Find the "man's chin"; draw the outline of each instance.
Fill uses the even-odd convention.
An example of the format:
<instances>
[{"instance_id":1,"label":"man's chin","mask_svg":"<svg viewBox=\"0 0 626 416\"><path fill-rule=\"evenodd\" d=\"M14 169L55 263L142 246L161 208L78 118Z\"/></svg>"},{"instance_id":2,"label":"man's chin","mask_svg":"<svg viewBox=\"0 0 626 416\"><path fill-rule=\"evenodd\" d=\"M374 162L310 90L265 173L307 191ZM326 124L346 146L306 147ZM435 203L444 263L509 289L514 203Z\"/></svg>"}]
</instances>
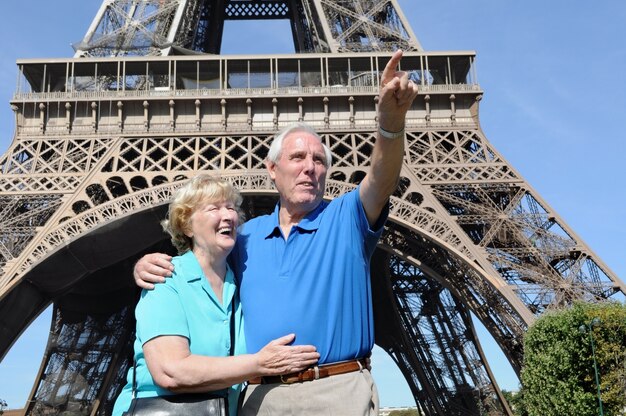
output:
<instances>
[{"instance_id":1,"label":"man's chin","mask_svg":"<svg viewBox=\"0 0 626 416\"><path fill-rule=\"evenodd\" d=\"M306 198L302 198L298 200L298 205L308 207L309 211L314 209L321 202L322 198L323 197L314 195Z\"/></svg>"}]
</instances>

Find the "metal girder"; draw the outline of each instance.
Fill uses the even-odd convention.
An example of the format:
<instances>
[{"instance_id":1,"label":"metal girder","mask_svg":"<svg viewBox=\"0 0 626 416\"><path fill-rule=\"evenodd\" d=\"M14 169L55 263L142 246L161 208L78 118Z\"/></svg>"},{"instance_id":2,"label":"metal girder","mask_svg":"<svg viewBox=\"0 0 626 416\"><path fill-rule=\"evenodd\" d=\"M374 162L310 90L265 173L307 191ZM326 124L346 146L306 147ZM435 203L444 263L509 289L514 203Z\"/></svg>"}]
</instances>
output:
<instances>
[{"instance_id":1,"label":"metal girder","mask_svg":"<svg viewBox=\"0 0 626 416\"><path fill-rule=\"evenodd\" d=\"M373 279L389 281L391 285L392 299L401 329L387 324L377 327L377 339L383 339L382 344L390 353L404 374L423 414L428 415L444 414L449 415L476 414L511 414L507 404L501 395L476 336L469 310L434 278L398 255L378 253L373 262L373 271L378 273ZM400 332L396 337L389 332Z\"/></svg>"},{"instance_id":2,"label":"metal girder","mask_svg":"<svg viewBox=\"0 0 626 416\"><path fill-rule=\"evenodd\" d=\"M67 310L58 306L54 308L49 341L38 377L39 381L31 394L33 398L26 409L26 414L66 414L87 415L91 414L110 415L115 401L125 383L127 370L132 362L132 342L134 331L133 305L129 304L114 312L95 315L79 311Z\"/></svg>"},{"instance_id":3,"label":"metal girder","mask_svg":"<svg viewBox=\"0 0 626 416\"><path fill-rule=\"evenodd\" d=\"M82 42L73 45L76 52L75 57L88 56L112 56L135 55L142 56L160 54L160 51L173 45L173 40L170 34L172 24L180 21L179 17L187 3L187 0L115 0L113 1L104 1L101 8Z\"/></svg>"},{"instance_id":4,"label":"metal girder","mask_svg":"<svg viewBox=\"0 0 626 416\"><path fill-rule=\"evenodd\" d=\"M287 0L219 0L215 1L171 0L106 0L102 5L83 40L74 45L76 57L90 56L95 57L133 55L137 56L200 53L219 53L225 20L246 20L289 19L293 30L295 50L299 52L317 52L392 51L398 48L406 50L421 50L420 46L395 0L374 1L368 0L353 1Z\"/></svg>"}]
</instances>

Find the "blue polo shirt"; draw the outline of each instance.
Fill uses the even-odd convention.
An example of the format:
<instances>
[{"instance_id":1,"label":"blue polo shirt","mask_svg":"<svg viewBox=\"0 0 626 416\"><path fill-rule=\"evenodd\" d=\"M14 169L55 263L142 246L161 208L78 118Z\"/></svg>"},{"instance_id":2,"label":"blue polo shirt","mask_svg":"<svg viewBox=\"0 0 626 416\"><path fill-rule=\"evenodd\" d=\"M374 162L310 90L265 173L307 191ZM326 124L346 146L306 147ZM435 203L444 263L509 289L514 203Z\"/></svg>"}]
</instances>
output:
<instances>
[{"instance_id":1,"label":"blue polo shirt","mask_svg":"<svg viewBox=\"0 0 626 416\"><path fill-rule=\"evenodd\" d=\"M296 333L296 344L313 344L320 354L320 364L362 357L370 352L374 343L374 334L370 276L370 261L388 214L387 207L374 227L370 228L357 189L329 202L324 201L293 228L286 241L279 227L278 204L272 214L252 219L243 225L232 259L236 274L240 282L240 296L246 321L245 332L248 352L255 353L273 339L291 333Z\"/></svg>"},{"instance_id":2,"label":"blue polo shirt","mask_svg":"<svg viewBox=\"0 0 626 416\"><path fill-rule=\"evenodd\" d=\"M230 319L232 314L231 303L234 303L235 335L235 355L245 353L241 307L236 295L236 287L233 272L228 268L223 287L223 303L219 302L204 274L194 254L189 251L171 260L176 268L171 278L167 278L164 284L155 285L154 290L143 290L135 311L137 323L136 339L134 345L134 356L136 363L137 397L149 397L173 394L155 384L147 368L142 348L144 343L156 337L164 335L176 335L188 338L191 354L225 357L229 355L230 345ZM116 416L128 409L131 400L133 368L128 371L127 383L116 401L112 415ZM230 416L236 415L240 385L229 388Z\"/></svg>"}]
</instances>

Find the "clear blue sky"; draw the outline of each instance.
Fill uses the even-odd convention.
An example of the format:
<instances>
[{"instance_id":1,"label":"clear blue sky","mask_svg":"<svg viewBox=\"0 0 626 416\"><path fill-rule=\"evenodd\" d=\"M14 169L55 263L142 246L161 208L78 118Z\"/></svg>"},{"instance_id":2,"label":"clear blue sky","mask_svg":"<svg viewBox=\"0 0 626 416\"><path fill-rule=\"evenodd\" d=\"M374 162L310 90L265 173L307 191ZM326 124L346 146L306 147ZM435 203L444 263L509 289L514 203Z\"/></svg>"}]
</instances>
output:
<instances>
[{"instance_id":1,"label":"clear blue sky","mask_svg":"<svg viewBox=\"0 0 626 416\"><path fill-rule=\"evenodd\" d=\"M481 127L498 150L622 280L626 279L626 188L622 171L626 154L626 134L623 126L626 119L626 83L623 74L626 63L626 1L606 0L599 2L575 2L564 0L514 2L498 0L441 0L434 2L419 0L397 0L425 50L476 50L478 62L478 79L485 93L480 105ZM15 59L23 58L69 57L74 54L69 44L81 40L100 4L100 0L5 1L0 35L3 45L0 66L0 120L0 150L4 151L11 143L14 124L8 102L14 90L16 75ZM49 315L32 326L0 365L0 396L12 407L21 407L26 399L39 364L49 327ZM250 52L268 53L289 51L291 35L286 23L268 31L267 21L257 26L247 21L245 30L228 24L224 36L225 52L239 53ZM390 358L378 349L374 357L374 375L378 383L383 406L413 405L412 396ZM492 367L502 388L517 389L517 380L487 341L488 354L494 356Z\"/></svg>"}]
</instances>

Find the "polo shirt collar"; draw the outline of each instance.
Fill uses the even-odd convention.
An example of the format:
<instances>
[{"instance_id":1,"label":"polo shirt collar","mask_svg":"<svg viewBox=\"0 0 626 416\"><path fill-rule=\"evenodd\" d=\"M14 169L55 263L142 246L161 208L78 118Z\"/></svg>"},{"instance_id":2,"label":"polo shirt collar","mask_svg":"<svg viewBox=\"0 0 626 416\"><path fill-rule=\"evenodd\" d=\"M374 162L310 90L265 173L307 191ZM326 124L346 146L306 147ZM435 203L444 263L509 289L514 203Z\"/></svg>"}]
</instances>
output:
<instances>
[{"instance_id":1,"label":"polo shirt collar","mask_svg":"<svg viewBox=\"0 0 626 416\"><path fill-rule=\"evenodd\" d=\"M320 214L328 203L327 201L322 200L315 209L307 214L294 228L297 228L305 232L311 232L315 231L319 228ZM268 221L264 223L263 235L267 238L281 235L279 220L280 202L278 202L275 207L274 211L270 215Z\"/></svg>"},{"instance_id":2,"label":"polo shirt collar","mask_svg":"<svg viewBox=\"0 0 626 416\"><path fill-rule=\"evenodd\" d=\"M214 297L214 293L207 280L197 259L191 250L189 250L181 255L184 265L185 281L191 285L200 285L212 299ZM227 308L232 300L235 290L230 288L230 286L235 286L234 275L229 264L227 262L227 268L225 277L223 295L229 300L224 304ZM219 303L215 297L214 300L218 305Z\"/></svg>"},{"instance_id":3,"label":"polo shirt collar","mask_svg":"<svg viewBox=\"0 0 626 416\"><path fill-rule=\"evenodd\" d=\"M199 263L197 259L190 249L180 256L183 263L185 267L185 280L189 283L193 283L200 280L204 278L204 274Z\"/></svg>"}]
</instances>

